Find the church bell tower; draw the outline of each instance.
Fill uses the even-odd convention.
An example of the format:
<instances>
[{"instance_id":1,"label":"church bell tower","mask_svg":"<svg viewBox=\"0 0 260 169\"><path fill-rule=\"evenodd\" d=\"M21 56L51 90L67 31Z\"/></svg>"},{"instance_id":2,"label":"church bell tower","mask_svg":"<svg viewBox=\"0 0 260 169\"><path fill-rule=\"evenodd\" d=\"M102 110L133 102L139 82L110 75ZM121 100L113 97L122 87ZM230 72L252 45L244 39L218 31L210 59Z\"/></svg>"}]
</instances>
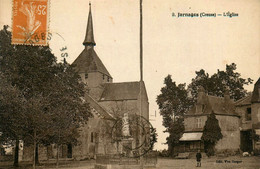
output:
<instances>
[{"instance_id":1,"label":"church bell tower","mask_svg":"<svg viewBox=\"0 0 260 169\"><path fill-rule=\"evenodd\" d=\"M75 69L79 74L80 75L83 82L87 84L90 90L90 94L94 98L98 98L103 89L102 88L102 84L105 83L110 83L114 82L112 77L98 56L94 49L96 45L94 38L93 22L92 17L91 6L91 2L89 5L89 10L87 26L85 38L83 42L83 44L85 47L81 53L72 64L75 65Z\"/></svg>"}]
</instances>

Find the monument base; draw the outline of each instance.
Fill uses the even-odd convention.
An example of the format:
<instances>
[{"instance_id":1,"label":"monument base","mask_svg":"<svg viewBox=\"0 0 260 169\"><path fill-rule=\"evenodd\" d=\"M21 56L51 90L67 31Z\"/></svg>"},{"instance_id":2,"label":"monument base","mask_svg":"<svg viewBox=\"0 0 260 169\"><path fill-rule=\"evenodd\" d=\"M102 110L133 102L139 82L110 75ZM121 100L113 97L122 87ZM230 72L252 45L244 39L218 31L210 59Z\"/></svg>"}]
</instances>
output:
<instances>
[{"instance_id":1,"label":"monument base","mask_svg":"<svg viewBox=\"0 0 260 169\"><path fill-rule=\"evenodd\" d=\"M128 157L133 157L133 152L132 154L133 146L133 138L124 138L124 140L123 138L121 142L122 146L122 151L121 153Z\"/></svg>"}]
</instances>

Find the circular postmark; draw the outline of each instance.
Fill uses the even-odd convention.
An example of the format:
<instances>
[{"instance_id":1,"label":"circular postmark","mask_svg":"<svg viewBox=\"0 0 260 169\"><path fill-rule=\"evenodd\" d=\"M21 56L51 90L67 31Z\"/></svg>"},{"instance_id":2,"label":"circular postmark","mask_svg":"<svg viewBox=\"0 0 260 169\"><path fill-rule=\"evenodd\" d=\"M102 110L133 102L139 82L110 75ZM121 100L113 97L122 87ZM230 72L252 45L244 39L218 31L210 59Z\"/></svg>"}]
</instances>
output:
<instances>
[{"instance_id":1,"label":"circular postmark","mask_svg":"<svg viewBox=\"0 0 260 169\"><path fill-rule=\"evenodd\" d=\"M120 154L123 156L133 158L137 158L146 154L153 149L154 144L156 141L156 131L148 120L142 116L138 115L135 114L128 117L128 113L125 113L123 117L116 120L112 128L112 130L111 134L113 142L116 142L120 144Z\"/></svg>"},{"instance_id":2,"label":"circular postmark","mask_svg":"<svg viewBox=\"0 0 260 169\"><path fill-rule=\"evenodd\" d=\"M48 33L40 32L36 32L28 39L23 43L28 43L32 45L38 44L40 42L38 41L46 40L48 45L53 53L54 53L57 58L57 61L61 62L65 61L68 57L69 55L68 48L66 44L66 42L63 36L60 34L56 32L46 32Z\"/></svg>"}]
</instances>

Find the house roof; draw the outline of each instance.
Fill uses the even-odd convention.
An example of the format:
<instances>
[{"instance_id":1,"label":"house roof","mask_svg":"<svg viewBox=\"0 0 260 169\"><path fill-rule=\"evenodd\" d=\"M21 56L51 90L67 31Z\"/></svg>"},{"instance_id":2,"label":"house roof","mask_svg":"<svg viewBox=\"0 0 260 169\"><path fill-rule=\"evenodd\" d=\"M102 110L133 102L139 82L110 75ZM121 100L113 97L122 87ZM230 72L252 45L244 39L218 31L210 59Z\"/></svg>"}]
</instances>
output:
<instances>
[{"instance_id":1,"label":"house roof","mask_svg":"<svg viewBox=\"0 0 260 169\"><path fill-rule=\"evenodd\" d=\"M121 83L105 83L104 86L104 90L101 96L100 101L104 101L127 100L137 100L139 96L141 87L144 88L145 95L146 93L145 87L141 84L144 82L125 82Z\"/></svg>"},{"instance_id":2,"label":"house roof","mask_svg":"<svg viewBox=\"0 0 260 169\"><path fill-rule=\"evenodd\" d=\"M260 100L260 77L256 83L255 83L253 92L251 102L254 103L258 102L259 104Z\"/></svg>"},{"instance_id":3,"label":"house roof","mask_svg":"<svg viewBox=\"0 0 260 169\"><path fill-rule=\"evenodd\" d=\"M249 93L249 95L236 101L235 104L235 106L239 106L250 105L251 104L252 94L253 93Z\"/></svg>"},{"instance_id":4,"label":"house roof","mask_svg":"<svg viewBox=\"0 0 260 169\"><path fill-rule=\"evenodd\" d=\"M234 102L232 99L226 101L223 97L212 96L210 95L205 95L205 96L202 102L195 104L193 108L189 111L188 111L187 115L192 115L209 114L213 112L216 114L227 115L237 115L235 111ZM202 107L202 112L195 112L197 111L196 108L197 105L201 105L203 108Z\"/></svg>"},{"instance_id":5,"label":"house roof","mask_svg":"<svg viewBox=\"0 0 260 169\"><path fill-rule=\"evenodd\" d=\"M112 78L110 74L100 59L97 55L94 49L92 48L85 48L77 58L72 64L73 65L75 65L75 70L80 73L83 72L87 73L91 72L95 72L97 71L102 73Z\"/></svg>"}]
</instances>

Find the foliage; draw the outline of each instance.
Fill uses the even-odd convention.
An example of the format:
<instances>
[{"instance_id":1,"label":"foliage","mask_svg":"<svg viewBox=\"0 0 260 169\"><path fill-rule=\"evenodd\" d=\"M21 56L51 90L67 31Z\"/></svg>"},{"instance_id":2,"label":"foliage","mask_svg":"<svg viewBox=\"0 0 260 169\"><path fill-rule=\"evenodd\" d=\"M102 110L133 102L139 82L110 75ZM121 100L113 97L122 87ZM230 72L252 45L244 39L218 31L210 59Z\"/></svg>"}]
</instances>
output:
<instances>
[{"instance_id":1,"label":"foliage","mask_svg":"<svg viewBox=\"0 0 260 169\"><path fill-rule=\"evenodd\" d=\"M49 47L17 45L11 45L11 33L7 30L8 26L4 26L4 29L0 31L0 71L9 86L10 91L5 90L6 95L10 94L10 97L1 97L1 112L0 116L1 120L1 132L4 132L3 136L13 136L9 139L22 139L28 144L33 144L36 148L36 144L43 143L47 144L54 143L59 144L76 143L78 135L78 128L87 121L88 117L91 116L88 104L84 101L84 97L86 86L80 82L80 77L68 63L57 63L55 56L51 52ZM1 83L1 89L6 87ZM15 99L10 99L13 94Z\"/></svg>"},{"instance_id":2,"label":"foliage","mask_svg":"<svg viewBox=\"0 0 260 169\"><path fill-rule=\"evenodd\" d=\"M25 101L22 94L21 93L17 88L13 86L9 83L7 81L3 74L0 71L0 118L1 124L0 122L1 139L1 144L8 143L12 140L21 138L24 133L21 127L23 124L19 118L21 112L25 110ZM14 121L16 125L11 125ZM5 122L4 122L7 118L9 120Z\"/></svg>"},{"instance_id":3,"label":"foliage","mask_svg":"<svg viewBox=\"0 0 260 169\"><path fill-rule=\"evenodd\" d=\"M189 109L192 104L191 100L188 97L188 92L185 88L186 84L182 84L176 85L176 83L172 81L171 75L169 75L165 78L164 82L165 86L161 88L161 94L157 96L157 100L156 100L160 110L160 114L163 116L163 124L166 128L165 132L169 132L169 137L167 137L168 150L172 153L174 149L174 148L178 143L184 131L184 126L183 121L184 113Z\"/></svg>"},{"instance_id":4,"label":"foliage","mask_svg":"<svg viewBox=\"0 0 260 169\"><path fill-rule=\"evenodd\" d=\"M168 146L169 153L172 155L174 154L174 147L178 145L179 144L179 140L182 136L184 132L185 128L184 127L184 120L183 118L179 118L174 122L172 122L172 123L168 130L169 134L170 135L166 138Z\"/></svg>"},{"instance_id":5,"label":"foliage","mask_svg":"<svg viewBox=\"0 0 260 169\"><path fill-rule=\"evenodd\" d=\"M208 117L204 127L203 130L203 134L201 138L201 139L204 143L205 148L205 152L206 152L208 156L214 155L214 147L218 141L219 140L223 138L223 136L221 132L221 129L214 113L213 111Z\"/></svg>"},{"instance_id":6,"label":"foliage","mask_svg":"<svg viewBox=\"0 0 260 169\"><path fill-rule=\"evenodd\" d=\"M46 142L60 144L77 144L78 132L77 128L81 127L88 119L90 116L90 111L87 103L83 101L85 90L84 85L79 83L78 75L74 72L73 68L68 65L64 64L57 64L56 66L55 75L54 79L50 85L50 93L48 96L49 100L49 104L47 110L52 113L52 123L53 132L50 137L46 137L49 139L44 141Z\"/></svg>"},{"instance_id":7,"label":"foliage","mask_svg":"<svg viewBox=\"0 0 260 169\"><path fill-rule=\"evenodd\" d=\"M163 124L166 128L166 131L171 125L172 127L172 120L175 119L182 118L185 112L190 108L191 104L191 103L188 97L188 93L186 89L185 88L186 84L182 84L176 85L176 82L173 82L171 75L168 75L164 80L164 82L165 86L161 88L161 94L157 96L157 100L156 101L159 107L160 111L160 113L163 117Z\"/></svg>"},{"instance_id":8,"label":"foliage","mask_svg":"<svg viewBox=\"0 0 260 169\"><path fill-rule=\"evenodd\" d=\"M168 150L164 149L164 150L158 152L159 157L169 157L169 153Z\"/></svg>"},{"instance_id":9,"label":"foliage","mask_svg":"<svg viewBox=\"0 0 260 169\"><path fill-rule=\"evenodd\" d=\"M158 135L156 129L157 128L150 127L150 131L149 135L150 133L150 138L149 139L150 143L149 144L153 143L152 144L151 149L152 151L156 142L157 144L158 139Z\"/></svg>"},{"instance_id":10,"label":"foliage","mask_svg":"<svg viewBox=\"0 0 260 169\"><path fill-rule=\"evenodd\" d=\"M208 93L210 95L216 96L223 97L226 90L230 90L230 98L235 100L235 101L240 99L246 96L248 93L244 88L245 85L248 85L253 83L253 81L250 77L246 79L242 78L240 73L236 72L237 67L235 63L231 63L233 64L227 65L225 71L223 71L217 70L217 73L215 73L211 76L202 69L200 71L196 71L196 77L192 79L192 83L188 85L188 89L191 93L193 97L195 102L197 97L198 91L199 86L202 86Z\"/></svg>"}]
</instances>

